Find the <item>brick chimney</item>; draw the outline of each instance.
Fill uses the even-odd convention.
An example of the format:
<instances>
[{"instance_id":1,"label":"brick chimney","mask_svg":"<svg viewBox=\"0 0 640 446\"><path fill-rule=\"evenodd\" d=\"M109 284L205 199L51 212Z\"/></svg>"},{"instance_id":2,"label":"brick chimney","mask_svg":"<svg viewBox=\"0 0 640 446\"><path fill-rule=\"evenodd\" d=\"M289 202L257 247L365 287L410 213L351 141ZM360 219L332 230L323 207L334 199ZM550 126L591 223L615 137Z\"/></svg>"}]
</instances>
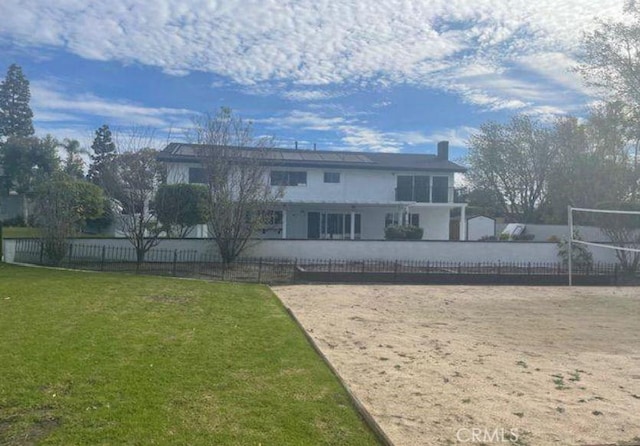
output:
<instances>
[{"instance_id":1,"label":"brick chimney","mask_svg":"<svg viewBox=\"0 0 640 446\"><path fill-rule=\"evenodd\" d=\"M449 148L449 142L447 141L439 141L437 145L437 159L440 160L448 160Z\"/></svg>"}]
</instances>

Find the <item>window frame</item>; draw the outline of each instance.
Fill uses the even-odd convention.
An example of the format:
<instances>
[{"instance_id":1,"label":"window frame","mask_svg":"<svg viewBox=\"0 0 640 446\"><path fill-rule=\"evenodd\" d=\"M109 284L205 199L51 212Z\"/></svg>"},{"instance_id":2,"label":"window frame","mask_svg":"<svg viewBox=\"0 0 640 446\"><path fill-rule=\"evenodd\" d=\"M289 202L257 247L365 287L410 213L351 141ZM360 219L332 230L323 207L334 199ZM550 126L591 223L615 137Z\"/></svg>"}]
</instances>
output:
<instances>
[{"instance_id":1,"label":"window frame","mask_svg":"<svg viewBox=\"0 0 640 446\"><path fill-rule=\"evenodd\" d=\"M341 182L341 172L330 171L327 171L323 172L323 180L325 184L340 184ZM335 180L337 177L337 181L331 181L327 180L330 179L332 175Z\"/></svg>"},{"instance_id":2,"label":"window frame","mask_svg":"<svg viewBox=\"0 0 640 446\"><path fill-rule=\"evenodd\" d=\"M276 170L271 170L269 178L271 186L281 186L288 187L303 186L307 186L308 182L308 178L307 171L298 171ZM274 175L278 179L274 183Z\"/></svg>"}]
</instances>

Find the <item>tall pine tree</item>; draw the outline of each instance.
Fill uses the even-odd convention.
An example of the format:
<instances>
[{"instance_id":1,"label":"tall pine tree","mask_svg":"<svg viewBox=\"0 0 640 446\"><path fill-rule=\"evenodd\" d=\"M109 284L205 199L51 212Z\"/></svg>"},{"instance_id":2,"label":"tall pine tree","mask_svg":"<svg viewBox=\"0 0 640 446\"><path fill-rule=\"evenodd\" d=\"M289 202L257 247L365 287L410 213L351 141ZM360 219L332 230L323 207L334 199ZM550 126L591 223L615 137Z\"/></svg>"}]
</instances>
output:
<instances>
[{"instance_id":1,"label":"tall pine tree","mask_svg":"<svg viewBox=\"0 0 640 446\"><path fill-rule=\"evenodd\" d=\"M6 77L4 81L0 82L0 138L5 137L28 137L34 135L34 130L32 121L33 113L29 105L30 95L29 82L24 75L20 66L13 64L9 67Z\"/></svg>"},{"instance_id":2,"label":"tall pine tree","mask_svg":"<svg viewBox=\"0 0 640 446\"><path fill-rule=\"evenodd\" d=\"M111 185L113 161L116 159L116 146L112 139L112 134L108 125L105 124L95 131L95 137L91 147L93 154L91 157L92 161L88 174L89 180L103 188L108 192Z\"/></svg>"}]
</instances>

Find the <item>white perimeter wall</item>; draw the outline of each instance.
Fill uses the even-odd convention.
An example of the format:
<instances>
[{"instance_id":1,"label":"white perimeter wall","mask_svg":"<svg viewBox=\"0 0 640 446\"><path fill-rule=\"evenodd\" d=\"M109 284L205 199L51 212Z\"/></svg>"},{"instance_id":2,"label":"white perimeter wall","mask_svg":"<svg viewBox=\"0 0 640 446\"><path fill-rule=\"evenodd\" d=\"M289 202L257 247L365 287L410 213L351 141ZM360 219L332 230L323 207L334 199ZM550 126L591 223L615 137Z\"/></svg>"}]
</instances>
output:
<instances>
[{"instance_id":1,"label":"white perimeter wall","mask_svg":"<svg viewBox=\"0 0 640 446\"><path fill-rule=\"evenodd\" d=\"M456 241L383 241L315 240L264 240L252 242L245 255L251 257L265 257L354 260L369 259L392 260L421 260L463 262L558 262L556 243L533 242L488 242ZM154 249L169 250L193 250L199 255L216 253L213 241L200 239L172 239L163 241ZM83 245L132 248L126 239L77 239L72 242L76 245ZM602 248L590 248L596 262L616 262L614 251ZM9 263L14 261L16 239L4 239L4 260Z\"/></svg>"},{"instance_id":2,"label":"white perimeter wall","mask_svg":"<svg viewBox=\"0 0 640 446\"><path fill-rule=\"evenodd\" d=\"M567 239L569 235L569 229L568 225L552 225L530 224L526 224L525 234L534 235L534 241L538 241L542 242L546 241L551 237L556 237L559 239ZM576 226L580 236L583 240L608 243L609 237L601 231L601 229L596 227L582 226ZM496 224L496 235L499 235L503 231L507 224Z\"/></svg>"}]
</instances>

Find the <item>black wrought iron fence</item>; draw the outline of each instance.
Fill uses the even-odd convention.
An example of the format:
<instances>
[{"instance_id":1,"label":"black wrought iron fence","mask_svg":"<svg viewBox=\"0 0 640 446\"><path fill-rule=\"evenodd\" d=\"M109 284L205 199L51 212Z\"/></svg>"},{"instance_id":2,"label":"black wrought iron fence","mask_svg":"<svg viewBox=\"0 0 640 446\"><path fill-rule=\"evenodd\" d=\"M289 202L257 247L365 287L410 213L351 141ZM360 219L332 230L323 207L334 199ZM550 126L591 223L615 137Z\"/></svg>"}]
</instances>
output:
<instances>
[{"instance_id":1,"label":"black wrought iron fence","mask_svg":"<svg viewBox=\"0 0 640 446\"><path fill-rule=\"evenodd\" d=\"M294 260L278 258L239 258L231 264L226 264L217 256L199 253L195 250L186 250L153 248L146 253L142 262L136 262L136 252L133 247L100 245L68 244L65 257L57 262L47 258L43 244L38 239L22 239L16 241L15 262L42 265L57 266L66 268L114 272L134 272L142 274L167 275L183 277L194 277L230 281L264 283L293 283Z\"/></svg>"},{"instance_id":2,"label":"black wrought iron fence","mask_svg":"<svg viewBox=\"0 0 640 446\"><path fill-rule=\"evenodd\" d=\"M192 277L217 280L276 284L280 283L309 282L355 282L411 283L552 284L566 284L567 267L560 262L455 262L424 260L346 260L263 258L240 258L230 264L223 263L220 258L212 254L203 254L193 250L163 249L155 248L147 252L142 262L137 262L135 249L131 247L99 245L69 244L64 258L56 263L47 258L41 242L36 239L21 239L16 242L15 262L43 265L53 265L76 269ZM606 263L597 263L589 266L573 268L574 283L579 284L616 284L620 275L618 265Z\"/></svg>"}]
</instances>

